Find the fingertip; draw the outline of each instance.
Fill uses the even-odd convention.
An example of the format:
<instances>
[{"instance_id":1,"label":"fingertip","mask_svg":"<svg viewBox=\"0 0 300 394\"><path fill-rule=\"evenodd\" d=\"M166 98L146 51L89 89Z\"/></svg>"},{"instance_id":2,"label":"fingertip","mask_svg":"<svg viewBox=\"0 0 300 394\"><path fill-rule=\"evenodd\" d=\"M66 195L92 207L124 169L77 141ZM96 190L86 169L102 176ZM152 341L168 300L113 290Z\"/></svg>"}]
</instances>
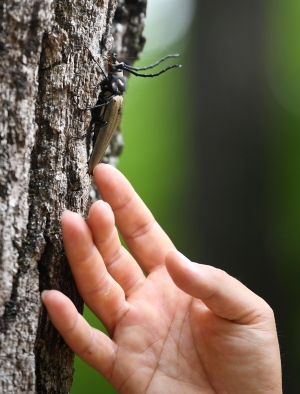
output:
<instances>
[{"instance_id":1,"label":"fingertip","mask_svg":"<svg viewBox=\"0 0 300 394\"><path fill-rule=\"evenodd\" d=\"M87 221L88 222L94 218L95 216L97 217L107 213L108 212L112 212L110 205L106 202L102 200L98 200L91 205L88 216Z\"/></svg>"},{"instance_id":2,"label":"fingertip","mask_svg":"<svg viewBox=\"0 0 300 394\"><path fill-rule=\"evenodd\" d=\"M42 290L41 296L42 302L45 304L53 303L57 303L61 302L64 298L68 298L65 295L60 292L56 290L44 290L43 292Z\"/></svg>"},{"instance_id":3,"label":"fingertip","mask_svg":"<svg viewBox=\"0 0 300 394\"><path fill-rule=\"evenodd\" d=\"M49 292L49 290L46 290L42 291L41 295L41 299L43 303L46 303L47 301L47 295Z\"/></svg>"},{"instance_id":4,"label":"fingertip","mask_svg":"<svg viewBox=\"0 0 300 394\"><path fill-rule=\"evenodd\" d=\"M52 323L56 328L72 349L76 352L76 347L80 347L80 343L78 342L78 338L81 334L78 324L79 318L81 322L83 319L78 312L74 304L67 296L60 292L56 290L44 290L41 295L42 300L47 310L50 319Z\"/></svg>"},{"instance_id":5,"label":"fingertip","mask_svg":"<svg viewBox=\"0 0 300 394\"><path fill-rule=\"evenodd\" d=\"M96 183L97 183L101 178L106 176L106 174L117 173L119 172L115 167L109 164L104 163L100 163L94 168L93 173L94 179Z\"/></svg>"},{"instance_id":6,"label":"fingertip","mask_svg":"<svg viewBox=\"0 0 300 394\"><path fill-rule=\"evenodd\" d=\"M222 274L229 276L223 271L217 269L217 268L206 265L199 264L191 261L188 258L178 251L171 251L166 258L166 267L175 284L182 290L188 294L203 301L210 298L214 293ZM224 280L222 280L222 284L224 284Z\"/></svg>"},{"instance_id":7,"label":"fingertip","mask_svg":"<svg viewBox=\"0 0 300 394\"><path fill-rule=\"evenodd\" d=\"M61 219L61 224L63 232L70 228L73 228L78 222L79 221L80 223L81 219L83 222L84 220L81 215L75 212L73 212L69 210L66 210L62 212Z\"/></svg>"},{"instance_id":8,"label":"fingertip","mask_svg":"<svg viewBox=\"0 0 300 394\"><path fill-rule=\"evenodd\" d=\"M86 221L89 227L92 232L94 240L99 238L99 236L103 237L103 234L106 234L108 228L110 229L115 226L115 220L113 212L109 204L101 200L96 202L92 205L90 209L89 214L87 221Z\"/></svg>"},{"instance_id":9,"label":"fingertip","mask_svg":"<svg viewBox=\"0 0 300 394\"><path fill-rule=\"evenodd\" d=\"M61 224L62 228L63 237L64 241L68 241L70 237L71 238L76 237L80 237L82 232L85 232L86 223L82 216L77 213L76 213L69 211L65 211L62 216Z\"/></svg>"},{"instance_id":10,"label":"fingertip","mask_svg":"<svg viewBox=\"0 0 300 394\"><path fill-rule=\"evenodd\" d=\"M177 250L171 250L166 256L165 264L168 271L173 280L178 287L180 287L190 280L196 273L197 275L197 270L198 264L191 261L185 256Z\"/></svg>"},{"instance_id":11,"label":"fingertip","mask_svg":"<svg viewBox=\"0 0 300 394\"><path fill-rule=\"evenodd\" d=\"M61 223L63 227L64 225L68 220L71 216L72 212L68 210L66 210L62 212L61 217Z\"/></svg>"},{"instance_id":12,"label":"fingertip","mask_svg":"<svg viewBox=\"0 0 300 394\"><path fill-rule=\"evenodd\" d=\"M92 234L90 229L83 217L79 214L74 212L69 211L65 211L63 215L62 222L62 231L64 246L67 255L70 263L74 260L75 261L85 258L85 256L89 254L91 249L93 246L92 238Z\"/></svg>"},{"instance_id":13,"label":"fingertip","mask_svg":"<svg viewBox=\"0 0 300 394\"><path fill-rule=\"evenodd\" d=\"M201 298L202 294L201 289L201 285L204 279L201 275L200 265L191 261L185 256L177 250L174 250L169 252L166 256L165 264L168 271L172 279L176 286L186 293L196 298Z\"/></svg>"},{"instance_id":14,"label":"fingertip","mask_svg":"<svg viewBox=\"0 0 300 394\"><path fill-rule=\"evenodd\" d=\"M193 267L195 263L191 262L191 260L190 260L180 252L177 250L171 250L166 256L166 263L172 265L180 263L188 266L191 268Z\"/></svg>"},{"instance_id":15,"label":"fingertip","mask_svg":"<svg viewBox=\"0 0 300 394\"><path fill-rule=\"evenodd\" d=\"M63 211L61 216L61 220L63 220L67 217L68 217L70 213L73 213L69 210L64 210L66 211Z\"/></svg>"},{"instance_id":16,"label":"fingertip","mask_svg":"<svg viewBox=\"0 0 300 394\"><path fill-rule=\"evenodd\" d=\"M95 167L94 176L94 180L101 195L104 201L106 201L109 203L113 210L117 209L123 206L128 201L133 197L134 191L133 187L123 174L114 167L110 165L101 163L101 164Z\"/></svg>"},{"instance_id":17,"label":"fingertip","mask_svg":"<svg viewBox=\"0 0 300 394\"><path fill-rule=\"evenodd\" d=\"M63 326L71 320L77 312L77 310L72 302L69 298L59 291L55 290L44 290L41 294L41 298L43 303L47 309L49 315L51 320L55 326L61 330Z\"/></svg>"}]
</instances>

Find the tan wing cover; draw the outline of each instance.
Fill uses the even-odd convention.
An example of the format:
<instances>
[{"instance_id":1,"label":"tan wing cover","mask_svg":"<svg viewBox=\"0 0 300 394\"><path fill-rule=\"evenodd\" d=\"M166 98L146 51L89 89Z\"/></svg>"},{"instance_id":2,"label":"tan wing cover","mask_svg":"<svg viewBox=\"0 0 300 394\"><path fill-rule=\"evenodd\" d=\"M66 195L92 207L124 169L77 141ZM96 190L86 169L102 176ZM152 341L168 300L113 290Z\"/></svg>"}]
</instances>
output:
<instances>
[{"instance_id":1,"label":"tan wing cover","mask_svg":"<svg viewBox=\"0 0 300 394\"><path fill-rule=\"evenodd\" d=\"M93 149L90 159L88 168L88 172L91 176L93 174L93 170L97 164L101 161L105 153L111 139L120 121L122 111L123 107L123 96L114 96L110 101L106 108L103 121L108 124L100 129L95 143Z\"/></svg>"}]
</instances>

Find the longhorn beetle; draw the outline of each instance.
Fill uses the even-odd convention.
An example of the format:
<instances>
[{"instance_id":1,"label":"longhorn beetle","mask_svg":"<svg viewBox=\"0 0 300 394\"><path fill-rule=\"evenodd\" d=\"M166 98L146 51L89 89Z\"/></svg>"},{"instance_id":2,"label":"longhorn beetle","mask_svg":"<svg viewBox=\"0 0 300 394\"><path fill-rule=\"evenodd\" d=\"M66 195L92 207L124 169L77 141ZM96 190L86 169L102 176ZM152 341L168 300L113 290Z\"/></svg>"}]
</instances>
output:
<instances>
[{"instance_id":1,"label":"longhorn beetle","mask_svg":"<svg viewBox=\"0 0 300 394\"><path fill-rule=\"evenodd\" d=\"M120 121L123 105L123 94L126 89L126 85L125 78L123 74L123 69L138 77L148 78L149 77L155 77L173 68L182 67L178 64L172 65L154 74L141 74L135 71L147 70L153 68L168 58L180 57L180 54L171 54L162 58L155 63L145 67L134 67L117 61L117 54L113 53L112 55L107 57L108 63L107 67L108 71L108 76L99 63L94 57L89 48L84 48L88 49L93 61L98 65L105 78L100 84L101 90L95 106L84 108L76 107L80 110L85 111L90 110L92 117L91 122L86 134L73 138L78 139L90 136L93 132L93 148L89 162L88 169L88 173L92 176L94 167L102 160L110 141Z\"/></svg>"}]
</instances>

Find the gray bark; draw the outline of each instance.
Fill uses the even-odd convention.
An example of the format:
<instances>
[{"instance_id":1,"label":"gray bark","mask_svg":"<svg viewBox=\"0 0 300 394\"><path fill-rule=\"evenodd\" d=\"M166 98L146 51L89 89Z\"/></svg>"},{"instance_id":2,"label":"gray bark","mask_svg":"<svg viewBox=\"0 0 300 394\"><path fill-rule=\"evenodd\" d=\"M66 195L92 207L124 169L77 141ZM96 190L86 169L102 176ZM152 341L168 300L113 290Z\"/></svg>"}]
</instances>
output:
<instances>
[{"instance_id":1,"label":"gray bark","mask_svg":"<svg viewBox=\"0 0 300 394\"><path fill-rule=\"evenodd\" d=\"M73 300L79 311L83 311L83 302L78 294L64 253L60 225L61 212L67 209L78 212L85 216L90 205L90 188L91 178L87 173L87 152L85 140L73 140L72 136L83 135L90 122L90 114L79 112L72 102L85 106L95 103L99 90L97 86L103 77L83 46L88 45L103 66L103 57L112 49L117 52L121 61L127 61L127 57L136 57L144 44L142 33L146 1L98 0L2 0L0 5L1 97L0 134L0 341L0 393L68 393L71 387L73 371L73 354L50 323L46 312L40 301L40 292L45 289L59 289ZM121 148L119 132L114 140L106 160L115 163Z\"/></svg>"}]
</instances>

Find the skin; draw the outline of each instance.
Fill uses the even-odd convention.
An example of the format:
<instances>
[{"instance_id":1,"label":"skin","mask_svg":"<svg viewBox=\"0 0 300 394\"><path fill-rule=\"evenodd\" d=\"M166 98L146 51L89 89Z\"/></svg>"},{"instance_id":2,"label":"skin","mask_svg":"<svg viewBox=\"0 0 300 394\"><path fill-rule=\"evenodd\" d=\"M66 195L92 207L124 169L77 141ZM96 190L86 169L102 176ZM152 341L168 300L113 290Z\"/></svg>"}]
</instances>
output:
<instances>
[{"instance_id":1,"label":"skin","mask_svg":"<svg viewBox=\"0 0 300 394\"><path fill-rule=\"evenodd\" d=\"M66 296L55 290L42 292L42 298L52 322L72 350L87 363L101 373L119 393L126 394L188 393L249 394L282 394L280 354L273 311L266 302L225 272L210 266L193 263L179 253L130 184L120 172L108 165L100 164L94 169L94 179L104 201L97 201L91 208L86 222L79 214L66 211L62 217L64 243L70 266L80 293L86 304L108 329L109 337L89 325ZM121 246L116 225L131 253Z\"/></svg>"}]
</instances>

